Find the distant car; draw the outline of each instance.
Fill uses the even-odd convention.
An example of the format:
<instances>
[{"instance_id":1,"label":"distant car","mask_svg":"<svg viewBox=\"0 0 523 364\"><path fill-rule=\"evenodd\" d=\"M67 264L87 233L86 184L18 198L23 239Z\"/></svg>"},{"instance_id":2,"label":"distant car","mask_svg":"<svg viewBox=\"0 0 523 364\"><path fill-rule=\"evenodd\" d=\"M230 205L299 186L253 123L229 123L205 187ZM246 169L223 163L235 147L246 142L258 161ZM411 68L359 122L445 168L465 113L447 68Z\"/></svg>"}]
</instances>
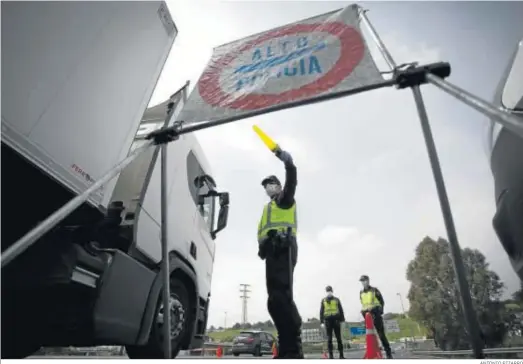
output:
<instances>
[{"instance_id":1,"label":"distant car","mask_svg":"<svg viewBox=\"0 0 523 364\"><path fill-rule=\"evenodd\" d=\"M272 350L273 344L277 342L274 336L270 333L262 331L250 331L246 330L241 332L233 341L232 352L234 356L238 356L241 354L251 354L255 356L261 356L264 354L272 354Z\"/></svg>"}]
</instances>

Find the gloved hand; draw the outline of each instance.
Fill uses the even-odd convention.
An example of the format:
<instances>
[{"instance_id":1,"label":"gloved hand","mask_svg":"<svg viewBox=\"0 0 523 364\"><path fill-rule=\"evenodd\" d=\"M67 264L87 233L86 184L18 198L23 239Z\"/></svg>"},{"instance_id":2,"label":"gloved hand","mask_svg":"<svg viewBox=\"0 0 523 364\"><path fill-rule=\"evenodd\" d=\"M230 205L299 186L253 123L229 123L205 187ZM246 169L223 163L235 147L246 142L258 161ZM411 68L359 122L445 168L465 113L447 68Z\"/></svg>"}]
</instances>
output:
<instances>
[{"instance_id":1,"label":"gloved hand","mask_svg":"<svg viewBox=\"0 0 523 364\"><path fill-rule=\"evenodd\" d=\"M275 247L278 251L288 249L288 248L290 244L290 240L285 233L281 232L279 234L274 237L272 241L273 241L275 245L274 244Z\"/></svg>"},{"instance_id":2,"label":"gloved hand","mask_svg":"<svg viewBox=\"0 0 523 364\"><path fill-rule=\"evenodd\" d=\"M282 162L287 163L293 163L293 161L292 157L289 153L278 148L279 149L276 149L274 153L275 153L276 157L280 159Z\"/></svg>"},{"instance_id":3,"label":"gloved hand","mask_svg":"<svg viewBox=\"0 0 523 364\"><path fill-rule=\"evenodd\" d=\"M266 242L261 243L263 244L259 244L258 256L263 260L266 258L267 254L267 246Z\"/></svg>"}]
</instances>

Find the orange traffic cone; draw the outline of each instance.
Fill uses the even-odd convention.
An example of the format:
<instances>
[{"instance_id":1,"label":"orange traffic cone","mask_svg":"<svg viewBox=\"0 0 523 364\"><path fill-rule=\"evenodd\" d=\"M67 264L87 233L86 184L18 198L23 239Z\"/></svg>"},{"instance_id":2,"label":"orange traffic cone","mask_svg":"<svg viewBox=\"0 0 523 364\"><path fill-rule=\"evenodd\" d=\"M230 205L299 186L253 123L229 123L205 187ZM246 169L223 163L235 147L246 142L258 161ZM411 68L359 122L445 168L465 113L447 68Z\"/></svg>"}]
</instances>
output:
<instances>
[{"instance_id":1,"label":"orange traffic cone","mask_svg":"<svg viewBox=\"0 0 523 364\"><path fill-rule=\"evenodd\" d=\"M221 346L218 346L218 347L216 351L216 356L217 358L221 358L223 355L223 351Z\"/></svg>"},{"instance_id":2,"label":"orange traffic cone","mask_svg":"<svg viewBox=\"0 0 523 364\"><path fill-rule=\"evenodd\" d=\"M363 359L383 359L377 340L376 333L374 325L372 316L370 313L366 313L365 317L366 335L366 351Z\"/></svg>"},{"instance_id":3,"label":"orange traffic cone","mask_svg":"<svg viewBox=\"0 0 523 364\"><path fill-rule=\"evenodd\" d=\"M277 357L278 356L278 352L276 344L276 342L274 342L272 347L272 351L273 359Z\"/></svg>"}]
</instances>

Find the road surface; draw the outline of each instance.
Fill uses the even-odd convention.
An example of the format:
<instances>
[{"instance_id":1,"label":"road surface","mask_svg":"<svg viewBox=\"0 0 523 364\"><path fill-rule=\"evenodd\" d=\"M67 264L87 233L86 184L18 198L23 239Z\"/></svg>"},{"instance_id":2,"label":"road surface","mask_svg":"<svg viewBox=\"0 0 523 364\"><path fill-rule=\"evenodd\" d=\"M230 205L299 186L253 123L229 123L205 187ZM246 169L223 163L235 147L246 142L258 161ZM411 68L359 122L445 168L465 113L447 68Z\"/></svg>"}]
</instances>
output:
<instances>
[{"instance_id":1,"label":"road surface","mask_svg":"<svg viewBox=\"0 0 523 364\"><path fill-rule=\"evenodd\" d=\"M362 359L364 354L363 350L359 351L353 351L345 353L345 359ZM232 356L228 356L222 357L229 359L271 359L271 356L255 357L251 355L242 355L237 357ZM395 353L394 357L398 359L410 359L415 358L406 351L399 351ZM306 354L305 357L307 359L321 359L321 352L316 354ZM180 359L202 359L202 356L179 356ZM205 359L214 359L215 357L206 356ZM337 352L334 356L337 357Z\"/></svg>"},{"instance_id":2,"label":"road surface","mask_svg":"<svg viewBox=\"0 0 523 364\"><path fill-rule=\"evenodd\" d=\"M92 356L33 356L29 358L34 359L62 359L66 358L71 359L123 359L119 356ZM257 360L262 359L271 359L271 355L267 355L260 357L255 357L251 355L243 355L236 357L232 356L224 356L223 359L253 359ZM362 349L357 351L352 351L345 353L346 359L362 359L364 352ZM400 350L395 353L394 358L399 359L413 359L414 357L410 355L408 351L404 350ZM217 358L212 356L208 356L200 357L202 356L179 355L178 358L181 359L215 359ZM321 359L321 352L316 354L305 354L306 359ZM421 358L415 357L419 359Z\"/></svg>"}]
</instances>

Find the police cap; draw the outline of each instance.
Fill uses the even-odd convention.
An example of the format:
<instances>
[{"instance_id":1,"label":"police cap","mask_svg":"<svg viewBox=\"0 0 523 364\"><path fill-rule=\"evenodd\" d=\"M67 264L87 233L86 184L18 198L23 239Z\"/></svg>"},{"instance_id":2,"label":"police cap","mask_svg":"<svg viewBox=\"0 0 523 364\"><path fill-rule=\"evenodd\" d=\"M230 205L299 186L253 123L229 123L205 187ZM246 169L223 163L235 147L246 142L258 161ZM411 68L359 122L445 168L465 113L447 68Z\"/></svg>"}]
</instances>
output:
<instances>
[{"instance_id":1,"label":"police cap","mask_svg":"<svg viewBox=\"0 0 523 364\"><path fill-rule=\"evenodd\" d=\"M329 285L330 286L326 286L325 290L327 291L325 292L332 292L333 290L331 286Z\"/></svg>"},{"instance_id":2,"label":"police cap","mask_svg":"<svg viewBox=\"0 0 523 364\"><path fill-rule=\"evenodd\" d=\"M369 277L366 275L362 275L359 280L362 281L369 280Z\"/></svg>"},{"instance_id":3,"label":"police cap","mask_svg":"<svg viewBox=\"0 0 523 364\"><path fill-rule=\"evenodd\" d=\"M274 183L280 185L281 187L281 183L278 178L274 175L270 175L262 180L261 184L264 188L267 184L272 183Z\"/></svg>"}]
</instances>

